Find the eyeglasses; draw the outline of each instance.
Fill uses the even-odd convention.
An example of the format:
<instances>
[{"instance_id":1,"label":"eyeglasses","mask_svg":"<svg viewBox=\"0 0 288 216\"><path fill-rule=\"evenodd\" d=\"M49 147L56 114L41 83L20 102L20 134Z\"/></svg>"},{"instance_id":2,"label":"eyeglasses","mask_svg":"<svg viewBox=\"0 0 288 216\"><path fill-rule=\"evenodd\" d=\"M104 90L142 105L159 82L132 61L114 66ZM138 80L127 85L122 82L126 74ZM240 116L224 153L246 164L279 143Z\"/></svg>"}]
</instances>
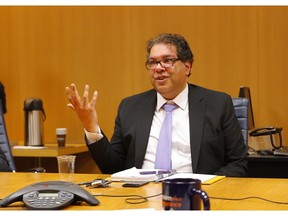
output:
<instances>
[{"instance_id":1,"label":"eyeglasses","mask_svg":"<svg viewBox=\"0 0 288 216\"><path fill-rule=\"evenodd\" d=\"M160 63L160 65L164 68L169 68L173 66L176 61L180 60L182 59L176 58L169 58L167 59L163 59L159 61L154 60L150 60L146 62L145 61L145 65L148 70L152 70L156 68L159 63Z\"/></svg>"}]
</instances>

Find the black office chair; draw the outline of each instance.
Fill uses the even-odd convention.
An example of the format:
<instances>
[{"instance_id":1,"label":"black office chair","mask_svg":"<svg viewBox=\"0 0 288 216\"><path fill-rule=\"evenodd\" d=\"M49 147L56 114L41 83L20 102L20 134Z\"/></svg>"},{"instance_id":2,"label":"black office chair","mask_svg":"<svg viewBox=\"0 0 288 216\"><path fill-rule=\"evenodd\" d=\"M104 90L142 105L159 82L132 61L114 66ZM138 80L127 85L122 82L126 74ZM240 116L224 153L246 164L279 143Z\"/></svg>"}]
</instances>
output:
<instances>
[{"instance_id":1,"label":"black office chair","mask_svg":"<svg viewBox=\"0 0 288 216\"><path fill-rule=\"evenodd\" d=\"M2 108L1 99L0 102L0 147L2 151L6 157L7 160L9 164L10 169L14 172L16 171L16 169L11 149L10 144L7 133L5 123L4 116Z\"/></svg>"},{"instance_id":2,"label":"black office chair","mask_svg":"<svg viewBox=\"0 0 288 216\"><path fill-rule=\"evenodd\" d=\"M1 103L1 99L0 102L0 147L6 158L9 164L11 171L16 172L16 168L9 140L6 128L4 116L2 107ZM45 169L41 167L37 168L33 168L21 171L24 172L34 172L38 173L39 172L45 172Z\"/></svg>"},{"instance_id":3,"label":"black office chair","mask_svg":"<svg viewBox=\"0 0 288 216\"><path fill-rule=\"evenodd\" d=\"M232 98L233 103L236 115L241 129L245 144L248 145L248 131L249 133L248 124L248 104L249 102L247 98Z\"/></svg>"}]
</instances>

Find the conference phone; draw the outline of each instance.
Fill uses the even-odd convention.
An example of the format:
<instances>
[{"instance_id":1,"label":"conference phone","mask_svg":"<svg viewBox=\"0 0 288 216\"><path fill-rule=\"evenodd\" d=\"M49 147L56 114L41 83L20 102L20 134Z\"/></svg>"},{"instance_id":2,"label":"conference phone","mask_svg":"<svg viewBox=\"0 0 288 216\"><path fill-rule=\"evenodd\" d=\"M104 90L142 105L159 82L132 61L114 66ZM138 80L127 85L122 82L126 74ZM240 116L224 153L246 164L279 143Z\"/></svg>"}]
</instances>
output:
<instances>
[{"instance_id":1,"label":"conference phone","mask_svg":"<svg viewBox=\"0 0 288 216\"><path fill-rule=\"evenodd\" d=\"M254 129L248 134L251 136L263 136L272 134L281 133L282 129L281 127L277 128L278 127L268 126L266 127L262 127Z\"/></svg>"},{"instance_id":2,"label":"conference phone","mask_svg":"<svg viewBox=\"0 0 288 216\"><path fill-rule=\"evenodd\" d=\"M265 127L257 128L253 130L249 133L249 135L254 137L263 136L269 135L271 144L274 149L278 149L282 148L282 137L281 133L282 131L282 127L278 127L268 126L269 127ZM274 143L273 135L277 135L278 133L279 139L279 143L280 143L277 147Z\"/></svg>"},{"instance_id":3,"label":"conference phone","mask_svg":"<svg viewBox=\"0 0 288 216\"><path fill-rule=\"evenodd\" d=\"M288 156L288 146L283 145L282 141L282 137L281 133L283 129L282 127L274 127L270 126L268 127L256 128L249 133L249 135L255 137L260 136L264 136L269 135L270 139L270 142L273 148L271 149L258 150L257 152L261 155L269 155L284 156ZM279 144L277 145L274 144L274 138L271 136L279 134L278 135L279 140Z\"/></svg>"},{"instance_id":4,"label":"conference phone","mask_svg":"<svg viewBox=\"0 0 288 216\"><path fill-rule=\"evenodd\" d=\"M83 201L91 205L98 205L100 202L92 195L87 191L78 185L71 182L59 181L46 181L29 185L9 195L2 200L0 200L0 207L5 207L15 202L19 201L23 201L26 207L30 209L43 210L52 210L61 209L71 204L75 204Z\"/></svg>"}]
</instances>

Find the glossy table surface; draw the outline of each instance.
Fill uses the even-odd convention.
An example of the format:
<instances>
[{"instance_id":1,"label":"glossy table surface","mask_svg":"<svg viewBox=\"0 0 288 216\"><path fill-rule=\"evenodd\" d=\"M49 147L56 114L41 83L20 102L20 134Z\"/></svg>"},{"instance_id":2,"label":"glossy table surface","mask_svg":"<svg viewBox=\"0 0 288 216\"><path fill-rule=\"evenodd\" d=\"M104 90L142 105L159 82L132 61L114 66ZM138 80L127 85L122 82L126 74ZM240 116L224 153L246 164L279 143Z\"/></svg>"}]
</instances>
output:
<instances>
[{"instance_id":1,"label":"glossy table surface","mask_svg":"<svg viewBox=\"0 0 288 216\"><path fill-rule=\"evenodd\" d=\"M87 148L86 144L66 144L65 147L58 147L57 144L44 144L46 145L42 148L43 147L38 148L38 147L33 148L33 147L20 146L12 147L12 153L14 157L56 157L60 155L76 154L86 152L88 152L88 148Z\"/></svg>"},{"instance_id":2,"label":"glossy table surface","mask_svg":"<svg viewBox=\"0 0 288 216\"><path fill-rule=\"evenodd\" d=\"M272 179L250 178L227 178L227 177L210 185L202 185L202 189L207 192L210 198L211 210L288 210L288 179ZM108 188L96 188L90 189L84 186L82 187L92 194L100 201L100 205L91 206L84 202L79 205L71 205L65 208L65 210L116 210L139 209L149 209L162 210L162 197L161 192L162 188L162 184L152 182L139 188L124 188L120 182L112 182ZM70 177L68 174L48 173L0 173L0 197L1 199L21 188L34 183L45 181L71 181L75 183L90 181L97 178L109 178L109 175L95 174L74 174ZM125 201L131 195L138 195L144 197L154 196L139 204L132 204ZM17 202L7 207L0 208L0 210L24 210L26 208L22 202ZM281 203L274 203L261 199L265 199ZM242 198L244 200L231 200ZM253 198L245 199L249 197Z\"/></svg>"}]
</instances>

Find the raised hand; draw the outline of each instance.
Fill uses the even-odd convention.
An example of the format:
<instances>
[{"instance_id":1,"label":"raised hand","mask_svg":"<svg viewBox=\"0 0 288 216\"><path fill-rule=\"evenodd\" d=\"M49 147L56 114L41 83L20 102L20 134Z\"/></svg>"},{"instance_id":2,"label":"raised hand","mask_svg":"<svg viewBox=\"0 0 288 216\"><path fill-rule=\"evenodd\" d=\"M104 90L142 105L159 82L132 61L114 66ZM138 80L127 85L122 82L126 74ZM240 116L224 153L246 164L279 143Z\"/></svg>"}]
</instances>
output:
<instances>
[{"instance_id":1,"label":"raised hand","mask_svg":"<svg viewBox=\"0 0 288 216\"><path fill-rule=\"evenodd\" d=\"M70 87L65 88L69 103L66 105L69 107L73 110L74 110L84 127L88 132L97 132L98 120L98 116L95 108L97 99L98 93L97 91L94 91L93 95L91 100L89 102L89 85L85 85L85 89L84 91L83 98L80 97L77 89L75 84L73 82Z\"/></svg>"}]
</instances>

